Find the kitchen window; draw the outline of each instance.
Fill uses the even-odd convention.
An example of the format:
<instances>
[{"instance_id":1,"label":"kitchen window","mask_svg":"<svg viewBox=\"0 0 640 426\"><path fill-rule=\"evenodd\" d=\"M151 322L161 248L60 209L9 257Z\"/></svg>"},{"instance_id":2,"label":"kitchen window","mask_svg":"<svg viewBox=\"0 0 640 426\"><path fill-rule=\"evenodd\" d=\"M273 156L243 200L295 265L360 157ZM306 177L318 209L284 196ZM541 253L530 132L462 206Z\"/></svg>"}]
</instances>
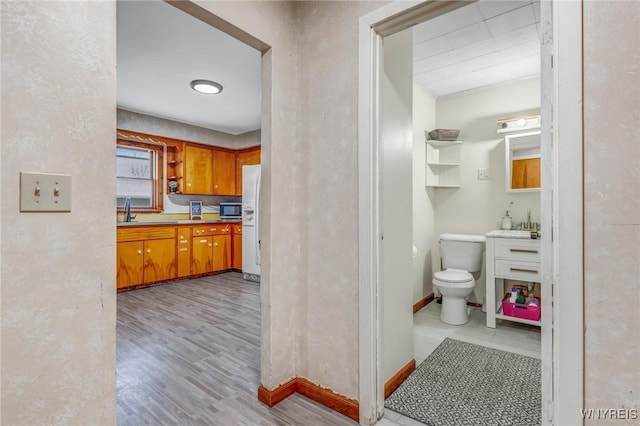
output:
<instances>
[{"instance_id":1,"label":"kitchen window","mask_svg":"<svg viewBox=\"0 0 640 426\"><path fill-rule=\"evenodd\" d=\"M116 148L116 185L117 207L119 211L123 211L126 197L131 199L131 211L156 212L162 211L162 175L163 153L162 146L158 146L149 144L118 140Z\"/></svg>"}]
</instances>

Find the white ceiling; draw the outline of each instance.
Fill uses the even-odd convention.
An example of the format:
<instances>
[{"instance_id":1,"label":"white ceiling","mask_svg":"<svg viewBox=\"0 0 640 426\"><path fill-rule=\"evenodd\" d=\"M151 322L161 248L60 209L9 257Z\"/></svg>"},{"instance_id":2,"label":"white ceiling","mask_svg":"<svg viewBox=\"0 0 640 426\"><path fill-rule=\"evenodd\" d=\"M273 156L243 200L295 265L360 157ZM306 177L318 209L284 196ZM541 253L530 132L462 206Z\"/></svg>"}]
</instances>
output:
<instances>
[{"instance_id":1,"label":"white ceiling","mask_svg":"<svg viewBox=\"0 0 640 426\"><path fill-rule=\"evenodd\" d=\"M261 121L261 89L260 52L162 1L117 1L117 104L119 108L186 123L231 134L239 134L259 129ZM189 83L195 79L206 79L216 81L225 86L219 95L203 95L192 90Z\"/></svg>"},{"instance_id":2,"label":"white ceiling","mask_svg":"<svg viewBox=\"0 0 640 426\"><path fill-rule=\"evenodd\" d=\"M414 82L436 97L511 80L540 74L540 0L512 1L481 0L477 2L423 23L414 27Z\"/></svg>"},{"instance_id":3,"label":"white ceiling","mask_svg":"<svg viewBox=\"0 0 640 426\"><path fill-rule=\"evenodd\" d=\"M260 129L261 103L260 52L162 1L117 1L117 103L119 108L233 134L239 134ZM508 0L481 0L414 27L414 82L436 97L539 74L540 62L540 23L539 0L512 1ZM221 83L225 88L219 95L204 95L194 92L188 84L195 79L209 79Z\"/></svg>"}]
</instances>

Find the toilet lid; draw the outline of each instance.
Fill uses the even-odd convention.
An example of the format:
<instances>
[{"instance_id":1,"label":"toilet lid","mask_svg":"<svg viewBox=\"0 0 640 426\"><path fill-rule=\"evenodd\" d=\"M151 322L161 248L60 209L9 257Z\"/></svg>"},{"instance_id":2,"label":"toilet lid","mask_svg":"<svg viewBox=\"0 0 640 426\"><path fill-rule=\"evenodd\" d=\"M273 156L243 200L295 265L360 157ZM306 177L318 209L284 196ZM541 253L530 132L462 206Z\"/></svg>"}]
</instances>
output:
<instances>
[{"instance_id":1,"label":"toilet lid","mask_svg":"<svg viewBox=\"0 0 640 426\"><path fill-rule=\"evenodd\" d=\"M456 283L460 283L467 282L473 280L473 276L467 271L464 270L448 269L444 271L440 271L435 273L435 279L442 281Z\"/></svg>"}]
</instances>

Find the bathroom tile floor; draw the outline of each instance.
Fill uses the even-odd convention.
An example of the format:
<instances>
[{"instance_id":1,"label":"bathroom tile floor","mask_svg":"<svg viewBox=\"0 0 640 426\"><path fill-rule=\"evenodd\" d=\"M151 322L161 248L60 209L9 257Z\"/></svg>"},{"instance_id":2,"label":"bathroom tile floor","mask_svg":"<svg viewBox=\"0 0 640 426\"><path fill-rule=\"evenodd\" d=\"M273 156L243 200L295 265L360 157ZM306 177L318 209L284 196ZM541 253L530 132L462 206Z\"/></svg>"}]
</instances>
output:
<instances>
[{"instance_id":1,"label":"bathroom tile floor","mask_svg":"<svg viewBox=\"0 0 640 426\"><path fill-rule=\"evenodd\" d=\"M441 306L435 300L414 314L413 336L414 340L414 358L418 366L446 337L541 359L541 338L540 327L527 325L498 319L496 329L486 327L486 314L479 308L471 307L470 319L467 324L457 326L445 324L440 321L440 315ZM422 423L385 408L384 417L375 425L386 426L423 426Z\"/></svg>"}]
</instances>

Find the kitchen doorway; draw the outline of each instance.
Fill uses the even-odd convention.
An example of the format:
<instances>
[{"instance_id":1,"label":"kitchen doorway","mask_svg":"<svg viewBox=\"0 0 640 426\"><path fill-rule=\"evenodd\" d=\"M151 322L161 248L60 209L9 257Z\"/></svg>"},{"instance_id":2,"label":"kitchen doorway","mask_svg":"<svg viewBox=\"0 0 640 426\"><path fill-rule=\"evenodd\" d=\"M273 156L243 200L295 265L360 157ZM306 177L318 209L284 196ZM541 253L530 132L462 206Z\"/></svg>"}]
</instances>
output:
<instances>
[{"instance_id":1,"label":"kitchen doorway","mask_svg":"<svg viewBox=\"0 0 640 426\"><path fill-rule=\"evenodd\" d=\"M559 2L543 1L542 6L544 32L542 59L542 88L543 144L542 161L549 165L544 172L541 211L543 233L554 236L543 241L543 287L550 296L552 283L563 277L562 286L554 288L553 308L549 300L543 309L542 342L542 372L543 424L560 423L576 420L582 405L582 338L581 321L569 321L568 313L582 319L582 303L575 303L576 296L582 301L581 275L582 256L582 221L568 223L562 219L582 217L582 184L580 172L559 179L559 169L565 167L575 171L582 148L580 103L581 95L580 67L581 63L581 10L579 5L569 5ZM469 3L452 1L445 4L429 1L414 5L390 4L360 19L359 122L359 165L360 255L360 412L362 424L372 424L383 414L385 377L381 374L382 357L385 337L382 310L384 303L377 295L384 297L385 282L380 267L385 260L381 222L384 209L383 182L384 149L380 142L384 120L381 98L383 72L381 66L384 53L383 38L416 24L459 8ZM558 143L559 134L563 136L561 148ZM563 249L562 263L559 247Z\"/></svg>"}]
</instances>

